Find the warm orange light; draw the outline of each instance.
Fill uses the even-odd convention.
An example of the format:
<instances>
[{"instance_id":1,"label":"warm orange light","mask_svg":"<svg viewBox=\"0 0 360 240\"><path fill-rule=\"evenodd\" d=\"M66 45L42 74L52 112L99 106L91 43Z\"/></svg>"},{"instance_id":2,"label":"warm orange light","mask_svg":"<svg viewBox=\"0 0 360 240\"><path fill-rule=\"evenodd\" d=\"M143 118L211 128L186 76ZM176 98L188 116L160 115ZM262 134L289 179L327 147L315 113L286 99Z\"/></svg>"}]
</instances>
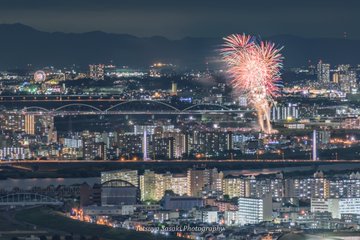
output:
<instances>
[{"instance_id":1,"label":"warm orange light","mask_svg":"<svg viewBox=\"0 0 360 240\"><path fill-rule=\"evenodd\" d=\"M204 156L202 155L204 154L198 153L194 156L198 159L200 158Z\"/></svg>"}]
</instances>

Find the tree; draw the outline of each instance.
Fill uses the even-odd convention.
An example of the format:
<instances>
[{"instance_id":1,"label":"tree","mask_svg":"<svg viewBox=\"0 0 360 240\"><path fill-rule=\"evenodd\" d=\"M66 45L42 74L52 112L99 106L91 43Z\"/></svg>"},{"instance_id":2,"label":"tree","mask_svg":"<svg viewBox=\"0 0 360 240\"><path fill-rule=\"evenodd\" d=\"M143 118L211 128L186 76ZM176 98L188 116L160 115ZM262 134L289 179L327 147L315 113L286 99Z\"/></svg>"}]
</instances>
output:
<instances>
[{"instance_id":1,"label":"tree","mask_svg":"<svg viewBox=\"0 0 360 240\"><path fill-rule=\"evenodd\" d=\"M223 196L223 197L225 201L229 201L230 200L230 196L226 194Z\"/></svg>"}]
</instances>

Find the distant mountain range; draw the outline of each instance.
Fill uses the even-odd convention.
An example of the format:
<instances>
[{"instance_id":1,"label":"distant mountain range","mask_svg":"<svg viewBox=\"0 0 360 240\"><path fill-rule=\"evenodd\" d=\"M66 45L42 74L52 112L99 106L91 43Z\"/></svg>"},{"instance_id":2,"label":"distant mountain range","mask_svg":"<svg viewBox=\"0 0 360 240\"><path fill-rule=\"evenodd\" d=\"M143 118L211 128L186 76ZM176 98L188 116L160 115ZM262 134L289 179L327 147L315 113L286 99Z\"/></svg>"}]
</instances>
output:
<instances>
[{"instance_id":1,"label":"distant mountain range","mask_svg":"<svg viewBox=\"0 0 360 240\"><path fill-rule=\"evenodd\" d=\"M170 40L164 37L157 37L142 38L124 34L115 34L98 31L82 33L43 32L22 24L0 24L0 69L21 68L30 63L36 66L67 66L74 64L84 67L92 63L108 63L112 60L114 64L131 66L136 67L147 66L157 61L169 62L188 67L204 67L206 62L213 62L218 56L216 50L222 42L221 38L193 38L189 37L179 40ZM286 68L307 65L308 60L315 62L321 59L332 64L346 63L355 64L360 63L360 40L324 38L316 38L310 39L287 35L278 35L266 39L274 42L280 46L284 46L283 52L285 59L284 64Z\"/></svg>"}]
</instances>

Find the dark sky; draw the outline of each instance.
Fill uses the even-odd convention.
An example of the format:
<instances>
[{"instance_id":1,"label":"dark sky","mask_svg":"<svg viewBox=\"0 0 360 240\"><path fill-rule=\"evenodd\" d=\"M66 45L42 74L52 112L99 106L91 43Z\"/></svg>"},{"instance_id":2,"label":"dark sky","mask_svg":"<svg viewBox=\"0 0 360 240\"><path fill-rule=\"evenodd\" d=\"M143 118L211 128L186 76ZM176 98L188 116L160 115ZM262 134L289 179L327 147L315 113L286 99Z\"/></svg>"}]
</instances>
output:
<instances>
[{"instance_id":1,"label":"dark sky","mask_svg":"<svg viewBox=\"0 0 360 240\"><path fill-rule=\"evenodd\" d=\"M360 39L360 0L227 0L0 0L0 23L12 23L19 22L46 31L81 32L100 30L107 32L132 34L138 36L148 36L159 35L174 39L182 38L186 36L203 37L214 37L223 36L230 33L243 32L266 36L281 34L291 34L306 37L342 37L344 32L347 32L349 38L355 38Z\"/></svg>"}]
</instances>

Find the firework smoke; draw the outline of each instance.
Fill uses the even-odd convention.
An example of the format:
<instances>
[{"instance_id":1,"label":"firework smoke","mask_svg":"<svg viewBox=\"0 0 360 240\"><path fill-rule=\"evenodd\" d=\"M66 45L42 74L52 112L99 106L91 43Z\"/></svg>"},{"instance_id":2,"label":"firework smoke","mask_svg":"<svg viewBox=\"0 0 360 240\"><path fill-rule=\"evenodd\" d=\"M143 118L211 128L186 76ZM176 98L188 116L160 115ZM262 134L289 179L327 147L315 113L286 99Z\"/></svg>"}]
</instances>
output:
<instances>
[{"instance_id":1,"label":"firework smoke","mask_svg":"<svg viewBox=\"0 0 360 240\"><path fill-rule=\"evenodd\" d=\"M257 113L258 120L261 130L266 133L271 133L273 132L270 121L270 108L273 103L273 99L278 93L280 85L280 71L282 67L282 62L283 58L280 52L281 48L276 48L274 44L269 42L257 41L254 37L243 34L235 34L224 38L225 43L220 51L224 61L228 64L228 72L231 78L231 83L236 90L245 94L251 106L253 106Z\"/></svg>"}]
</instances>

